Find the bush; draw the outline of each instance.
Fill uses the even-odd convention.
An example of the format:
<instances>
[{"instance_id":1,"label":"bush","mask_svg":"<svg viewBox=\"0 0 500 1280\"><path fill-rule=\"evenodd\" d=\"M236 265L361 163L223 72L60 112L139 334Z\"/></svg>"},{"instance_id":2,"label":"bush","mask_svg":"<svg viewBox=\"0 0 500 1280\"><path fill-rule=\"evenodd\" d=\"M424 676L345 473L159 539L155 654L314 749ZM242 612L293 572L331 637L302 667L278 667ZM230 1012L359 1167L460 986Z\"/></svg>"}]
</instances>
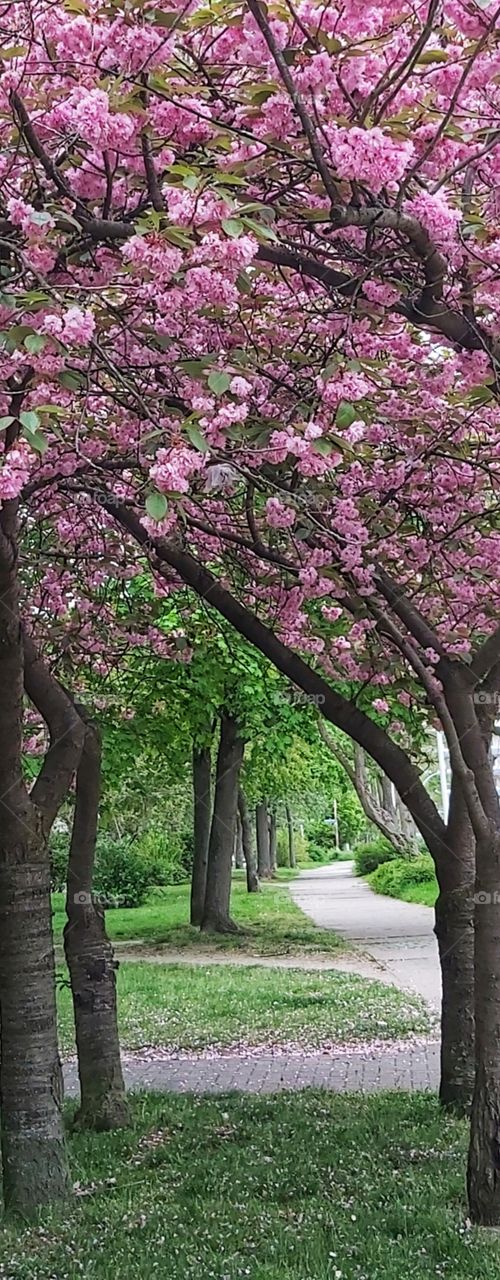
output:
<instances>
[{"instance_id":1,"label":"bush","mask_svg":"<svg viewBox=\"0 0 500 1280\"><path fill-rule=\"evenodd\" d=\"M356 875L365 876L375 871L379 866L395 859L397 855L394 849L389 842L382 837L365 844L357 846L354 852L354 861Z\"/></svg>"},{"instance_id":2,"label":"bush","mask_svg":"<svg viewBox=\"0 0 500 1280\"><path fill-rule=\"evenodd\" d=\"M53 830L50 835L49 848L51 883L52 892L64 892L66 885L67 870L70 840L70 834L66 831L57 831Z\"/></svg>"},{"instance_id":3,"label":"bush","mask_svg":"<svg viewBox=\"0 0 500 1280\"><path fill-rule=\"evenodd\" d=\"M335 858L336 848L336 842L335 827L333 821L323 818L313 823L309 824L306 829L306 836L309 848L309 856L316 860L322 860L314 858L310 851L311 847L315 847L329 854L331 858Z\"/></svg>"},{"instance_id":4,"label":"bush","mask_svg":"<svg viewBox=\"0 0 500 1280\"><path fill-rule=\"evenodd\" d=\"M162 832L150 831L135 840L114 838L108 833L101 833L97 838L94 880L94 890L112 905L131 907L141 906L153 886L166 886L186 880L192 861L192 847L189 837L178 838L175 845ZM51 880L53 892L65 892L70 839L70 834L57 832L51 834L50 847Z\"/></svg>"},{"instance_id":5,"label":"bush","mask_svg":"<svg viewBox=\"0 0 500 1280\"><path fill-rule=\"evenodd\" d=\"M413 886L427 884L436 886L434 863L429 853L424 853L412 859L395 859L385 864L381 864L369 877L369 883L376 892L392 897L399 898L403 895L405 890Z\"/></svg>"},{"instance_id":6,"label":"bush","mask_svg":"<svg viewBox=\"0 0 500 1280\"><path fill-rule=\"evenodd\" d=\"M313 842L308 842L307 855L308 859L319 864L327 864L334 860L336 856L336 852L335 848L326 848Z\"/></svg>"}]
</instances>

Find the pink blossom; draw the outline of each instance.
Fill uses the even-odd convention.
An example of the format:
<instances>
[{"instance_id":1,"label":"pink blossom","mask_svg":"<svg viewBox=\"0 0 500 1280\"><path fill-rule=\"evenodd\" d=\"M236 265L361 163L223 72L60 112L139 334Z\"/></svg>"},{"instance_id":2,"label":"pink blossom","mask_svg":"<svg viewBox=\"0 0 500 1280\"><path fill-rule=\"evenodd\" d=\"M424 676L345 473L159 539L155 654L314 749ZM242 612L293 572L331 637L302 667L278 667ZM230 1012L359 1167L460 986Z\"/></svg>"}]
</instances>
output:
<instances>
[{"instance_id":1,"label":"pink blossom","mask_svg":"<svg viewBox=\"0 0 500 1280\"><path fill-rule=\"evenodd\" d=\"M400 181L413 158L415 149L412 142L395 139L378 127L363 129L356 126L350 128L334 126L327 126L325 131L329 139L331 157L341 178L358 180L366 184L373 193L378 194L385 186Z\"/></svg>"},{"instance_id":2,"label":"pink blossom","mask_svg":"<svg viewBox=\"0 0 500 1280\"><path fill-rule=\"evenodd\" d=\"M191 477L197 473L205 464L199 452L183 446L175 449L159 449L154 464L151 469L151 478L161 492L168 492L187 493L189 490Z\"/></svg>"},{"instance_id":3,"label":"pink blossom","mask_svg":"<svg viewBox=\"0 0 500 1280\"><path fill-rule=\"evenodd\" d=\"M273 528L290 528L294 523L296 518L296 514L293 508L282 503L280 499L276 496L272 496L267 500L266 507L266 520L269 526Z\"/></svg>"},{"instance_id":4,"label":"pink blossom","mask_svg":"<svg viewBox=\"0 0 500 1280\"><path fill-rule=\"evenodd\" d=\"M374 710L380 713L387 713L389 710L389 705L386 699L380 698L375 698L372 704Z\"/></svg>"}]
</instances>

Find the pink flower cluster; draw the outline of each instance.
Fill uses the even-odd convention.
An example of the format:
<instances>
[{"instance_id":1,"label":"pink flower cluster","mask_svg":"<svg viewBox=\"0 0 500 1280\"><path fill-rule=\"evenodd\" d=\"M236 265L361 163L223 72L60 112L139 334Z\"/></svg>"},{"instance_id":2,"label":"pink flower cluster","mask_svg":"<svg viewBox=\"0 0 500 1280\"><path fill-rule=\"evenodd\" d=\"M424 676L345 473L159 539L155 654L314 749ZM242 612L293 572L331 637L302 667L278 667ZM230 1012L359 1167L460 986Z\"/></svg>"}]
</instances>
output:
<instances>
[{"instance_id":1,"label":"pink flower cluster","mask_svg":"<svg viewBox=\"0 0 500 1280\"><path fill-rule=\"evenodd\" d=\"M29 477L31 465L35 458L35 455L24 441L19 441L5 456L0 471L0 499L4 502L18 497Z\"/></svg>"},{"instance_id":2,"label":"pink flower cluster","mask_svg":"<svg viewBox=\"0 0 500 1280\"><path fill-rule=\"evenodd\" d=\"M333 125L326 128L332 160L341 178L360 181L376 195L385 187L400 181L414 157L414 146L412 142L396 140L378 127L370 129L339 127Z\"/></svg>"},{"instance_id":3,"label":"pink flower cluster","mask_svg":"<svg viewBox=\"0 0 500 1280\"><path fill-rule=\"evenodd\" d=\"M293 508L285 505L281 501L277 496L272 496L267 500L266 507L266 519L267 523L270 527L278 529L291 527L295 522L296 514Z\"/></svg>"},{"instance_id":4,"label":"pink flower cluster","mask_svg":"<svg viewBox=\"0 0 500 1280\"><path fill-rule=\"evenodd\" d=\"M87 345L95 333L95 321L92 313L89 309L84 310L75 306L69 308L62 316L52 313L45 316L41 327L43 332L58 338L67 345Z\"/></svg>"},{"instance_id":5,"label":"pink flower cluster","mask_svg":"<svg viewBox=\"0 0 500 1280\"><path fill-rule=\"evenodd\" d=\"M199 452L184 446L176 448L163 448L158 450L155 463L151 469L151 478L160 491L165 492L187 493L189 490L191 477L201 470L204 465L204 460Z\"/></svg>"}]
</instances>

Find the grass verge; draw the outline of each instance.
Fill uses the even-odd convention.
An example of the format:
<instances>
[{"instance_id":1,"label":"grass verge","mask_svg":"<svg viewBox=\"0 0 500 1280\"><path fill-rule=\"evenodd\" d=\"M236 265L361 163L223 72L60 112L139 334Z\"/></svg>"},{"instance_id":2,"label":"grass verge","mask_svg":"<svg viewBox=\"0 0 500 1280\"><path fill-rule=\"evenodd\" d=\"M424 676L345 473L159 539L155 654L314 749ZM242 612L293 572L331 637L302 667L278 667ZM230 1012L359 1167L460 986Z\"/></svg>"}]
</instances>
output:
<instances>
[{"instance_id":1,"label":"grass verge","mask_svg":"<svg viewBox=\"0 0 500 1280\"><path fill-rule=\"evenodd\" d=\"M412 1034L426 1034L434 1027L427 1008L419 998L356 976L322 971L313 973L265 969L256 967L165 965L142 963L123 963L118 970L119 1015L122 1047L133 1049L150 1046L182 1051L263 1045L326 1049L334 1043L396 1039ZM62 1048L67 1051L74 1049L70 991L63 987L59 992L60 1029Z\"/></svg>"},{"instance_id":2,"label":"grass verge","mask_svg":"<svg viewBox=\"0 0 500 1280\"><path fill-rule=\"evenodd\" d=\"M429 854L424 854L412 859L394 859L384 863L366 877L368 883L375 892L405 901L433 907L438 895L438 887L432 860Z\"/></svg>"},{"instance_id":3,"label":"grass verge","mask_svg":"<svg viewBox=\"0 0 500 1280\"><path fill-rule=\"evenodd\" d=\"M158 1277L179 1280L397 1280L406 1275L415 1280L498 1280L499 1242L468 1229L465 1219L464 1176L466 1125L441 1114L432 1095L347 1096L310 1093L206 1099L154 1095L134 1100L132 1128L119 1134L76 1135L71 1138L72 1166L80 1196L62 1212L46 1211L31 1227L6 1225L0 1238L0 1273L8 1280L143 1280Z\"/></svg>"},{"instance_id":4,"label":"grass verge","mask_svg":"<svg viewBox=\"0 0 500 1280\"><path fill-rule=\"evenodd\" d=\"M286 870L277 881L263 884L258 894L247 894L245 882L235 877L232 895L232 915L236 922L249 933L210 936L188 925L190 888L186 883L154 891L145 905L137 908L119 908L106 911L106 919L109 936L114 941L122 942L142 940L149 944L160 945L174 949L187 948L206 951L210 949L231 951L238 950L258 955L291 954L303 952L338 951L345 945L332 931L321 929L306 917L290 896L286 881L294 876ZM63 894L53 894L55 940L60 944L65 920Z\"/></svg>"}]
</instances>

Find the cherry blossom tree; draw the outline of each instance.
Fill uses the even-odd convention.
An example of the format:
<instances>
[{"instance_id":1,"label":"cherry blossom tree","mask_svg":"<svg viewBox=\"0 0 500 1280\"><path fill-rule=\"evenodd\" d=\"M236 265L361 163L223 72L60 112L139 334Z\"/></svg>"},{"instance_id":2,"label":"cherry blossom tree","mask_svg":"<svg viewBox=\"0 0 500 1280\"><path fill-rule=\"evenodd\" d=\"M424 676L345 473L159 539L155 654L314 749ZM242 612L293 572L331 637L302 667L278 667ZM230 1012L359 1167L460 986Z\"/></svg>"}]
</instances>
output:
<instances>
[{"instance_id":1,"label":"cherry blossom tree","mask_svg":"<svg viewBox=\"0 0 500 1280\"><path fill-rule=\"evenodd\" d=\"M441 890L437 918L445 991L443 1040L457 1095L469 1089L472 1021L472 883L477 845L476 916L476 1076L470 1164L470 1205L476 1221L498 1223L500 968L496 918L500 814L488 752L499 679L497 315L498 11L489 0L382 3L367 14L357 3L214 4L209 11L190 3L92 10L72 4L16 6L13 39L4 43L1 237L5 393L1 407L5 447L0 471L6 636L17 607L15 505L21 496L27 522L48 522L71 554L84 547L108 564L133 541L145 549L154 572L171 586L173 572L203 596L296 683L321 700L322 713L366 750L391 778L434 856ZM452 806L446 829L393 727L380 725L388 682L407 700L438 716L447 737L453 772ZM3 698L11 761L1 790L19 770L21 646L15 643ZM338 677L372 689L373 716L332 687Z\"/></svg>"}]
</instances>

